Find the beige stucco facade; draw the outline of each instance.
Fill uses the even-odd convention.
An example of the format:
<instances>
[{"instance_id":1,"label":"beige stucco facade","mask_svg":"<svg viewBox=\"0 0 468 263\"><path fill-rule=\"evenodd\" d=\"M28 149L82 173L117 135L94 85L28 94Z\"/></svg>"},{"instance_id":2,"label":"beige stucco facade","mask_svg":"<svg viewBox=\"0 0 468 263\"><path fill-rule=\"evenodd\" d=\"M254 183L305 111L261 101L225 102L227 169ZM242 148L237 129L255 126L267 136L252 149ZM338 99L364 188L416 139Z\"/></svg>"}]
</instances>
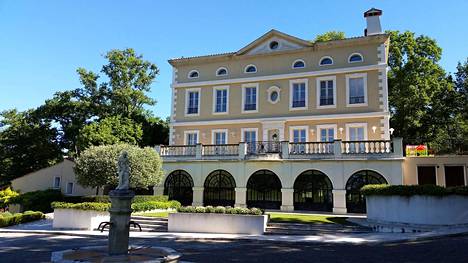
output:
<instances>
[{"instance_id":1,"label":"beige stucco facade","mask_svg":"<svg viewBox=\"0 0 468 263\"><path fill-rule=\"evenodd\" d=\"M445 181L445 166L462 166L464 173L464 181L465 185L468 185L468 155L448 155L446 156L438 156L416 157L405 157L403 164L403 175L404 173L403 182L404 184L413 185L418 185L418 166L434 166L436 170L436 181L437 185L442 186L446 186Z\"/></svg>"},{"instance_id":2,"label":"beige stucco facade","mask_svg":"<svg viewBox=\"0 0 468 263\"><path fill-rule=\"evenodd\" d=\"M55 189L60 189L62 193L66 195L79 196L95 195L97 190L90 188L86 188L78 184L76 178L73 167L74 167L74 162L66 159L64 161L49 167L36 171L15 179L11 181L11 185L14 190L23 193L40 190ZM66 190L69 183L73 184L71 192ZM55 185L56 178L59 178L60 184Z\"/></svg>"}]
</instances>

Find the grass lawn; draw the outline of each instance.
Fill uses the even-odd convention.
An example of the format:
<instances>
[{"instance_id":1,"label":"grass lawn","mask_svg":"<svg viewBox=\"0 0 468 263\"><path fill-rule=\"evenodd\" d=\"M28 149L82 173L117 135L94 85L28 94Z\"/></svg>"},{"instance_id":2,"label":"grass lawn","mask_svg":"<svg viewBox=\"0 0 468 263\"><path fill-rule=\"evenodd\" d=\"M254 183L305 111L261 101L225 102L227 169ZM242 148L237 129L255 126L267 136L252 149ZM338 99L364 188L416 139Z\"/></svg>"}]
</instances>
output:
<instances>
[{"instance_id":1,"label":"grass lawn","mask_svg":"<svg viewBox=\"0 0 468 263\"><path fill-rule=\"evenodd\" d=\"M131 215L140 216L154 217L163 218L167 218L169 212L155 212L147 213L142 212L138 213L135 213Z\"/></svg>"},{"instance_id":2,"label":"grass lawn","mask_svg":"<svg viewBox=\"0 0 468 263\"><path fill-rule=\"evenodd\" d=\"M296 223L319 224L335 224L350 225L353 223L348 222L346 217L336 217L328 215L323 215L293 214L279 213L269 212L270 218L270 222L279 222Z\"/></svg>"}]
</instances>

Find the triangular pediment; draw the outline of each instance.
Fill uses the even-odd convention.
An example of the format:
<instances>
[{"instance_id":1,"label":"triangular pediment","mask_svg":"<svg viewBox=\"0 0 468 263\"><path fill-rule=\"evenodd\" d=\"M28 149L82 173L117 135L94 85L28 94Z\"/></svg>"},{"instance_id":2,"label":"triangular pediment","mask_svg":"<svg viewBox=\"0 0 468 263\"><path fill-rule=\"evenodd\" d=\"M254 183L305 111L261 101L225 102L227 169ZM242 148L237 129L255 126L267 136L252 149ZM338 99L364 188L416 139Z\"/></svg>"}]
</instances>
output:
<instances>
[{"instance_id":1,"label":"triangular pediment","mask_svg":"<svg viewBox=\"0 0 468 263\"><path fill-rule=\"evenodd\" d=\"M313 45L308 41L286 34L276 30L271 30L262 36L238 51L235 55L251 55L258 54L275 52L279 51L299 49Z\"/></svg>"}]
</instances>

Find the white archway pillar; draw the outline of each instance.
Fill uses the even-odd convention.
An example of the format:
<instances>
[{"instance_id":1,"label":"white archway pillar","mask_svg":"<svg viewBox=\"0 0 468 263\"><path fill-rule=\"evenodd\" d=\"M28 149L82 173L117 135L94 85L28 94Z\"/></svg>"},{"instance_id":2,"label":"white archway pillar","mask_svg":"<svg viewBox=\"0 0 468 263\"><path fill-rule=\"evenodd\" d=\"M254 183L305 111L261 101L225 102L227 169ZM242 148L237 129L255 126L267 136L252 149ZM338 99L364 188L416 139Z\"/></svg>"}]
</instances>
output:
<instances>
[{"instance_id":1,"label":"white archway pillar","mask_svg":"<svg viewBox=\"0 0 468 263\"><path fill-rule=\"evenodd\" d=\"M192 206L202 206L203 204L203 195L204 187L193 187L193 201Z\"/></svg>"},{"instance_id":2,"label":"white archway pillar","mask_svg":"<svg viewBox=\"0 0 468 263\"><path fill-rule=\"evenodd\" d=\"M294 189L288 188L283 188L281 189L282 197L282 204L280 209L283 211L293 211L294 209Z\"/></svg>"},{"instance_id":3,"label":"white archway pillar","mask_svg":"<svg viewBox=\"0 0 468 263\"><path fill-rule=\"evenodd\" d=\"M246 207L246 198L247 188L243 187L236 187L235 190L235 207Z\"/></svg>"},{"instance_id":4,"label":"white archway pillar","mask_svg":"<svg viewBox=\"0 0 468 263\"><path fill-rule=\"evenodd\" d=\"M342 189L334 189L333 191L332 189L333 199L333 213L341 214L345 214L347 213L346 202L346 190Z\"/></svg>"}]
</instances>

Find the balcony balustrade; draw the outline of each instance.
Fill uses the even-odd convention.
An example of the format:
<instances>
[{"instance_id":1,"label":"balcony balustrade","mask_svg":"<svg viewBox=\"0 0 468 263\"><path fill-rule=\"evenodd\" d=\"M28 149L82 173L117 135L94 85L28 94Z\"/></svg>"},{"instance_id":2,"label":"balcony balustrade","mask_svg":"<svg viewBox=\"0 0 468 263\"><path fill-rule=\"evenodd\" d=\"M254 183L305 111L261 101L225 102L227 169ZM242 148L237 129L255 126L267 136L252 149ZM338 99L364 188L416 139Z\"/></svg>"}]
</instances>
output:
<instances>
[{"instance_id":1,"label":"balcony balustrade","mask_svg":"<svg viewBox=\"0 0 468 263\"><path fill-rule=\"evenodd\" d=\"M331 142L302 142L298 143L283 141L262 141L234 144L208 145L196 144L198 145L182 145L160 146L155 147L157 151L164 160L175 160L182 159L186 160L221 159L250 159L255 158L260 159L267 155L269 158L286 159L338 159L361 158L396 158L403 157L402 138L394 138L391 140L342 141L338 140Z\"/></svg>"}]
</instances>

